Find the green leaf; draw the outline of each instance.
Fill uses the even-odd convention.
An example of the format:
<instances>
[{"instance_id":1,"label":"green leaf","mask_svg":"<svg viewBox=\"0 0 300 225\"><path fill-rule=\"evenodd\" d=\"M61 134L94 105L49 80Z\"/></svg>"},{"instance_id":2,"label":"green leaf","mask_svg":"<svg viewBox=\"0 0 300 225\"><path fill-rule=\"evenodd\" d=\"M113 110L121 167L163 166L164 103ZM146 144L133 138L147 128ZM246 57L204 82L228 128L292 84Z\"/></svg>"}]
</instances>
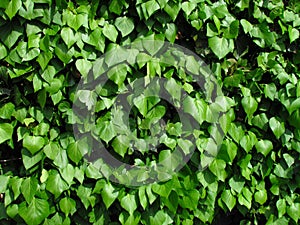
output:
<instances>
[{"instance_id":1,"label":"green leaf","mask_svg":"<svg viewBox=\"0 0 300 225\"><path fill-rule=\"evenodd\" d=\"M24 197L27 203L30 204L32 201L34 197L37 192L38 188L38 180L35 178L33 177L25 179L22 183L21 188L22 195L24 196Z\"/></svg>"},{"instance_id":2,"label":"green leaf","mask_svg":"<svg viewBox=\"0 0 300 225\"><path fill-rule=\"evenodd\" d=\"M289 35L290 43L294 42L295 40L299 38L300 34L298 29L294 28L291 26L289 26L288 31Z\"/></svg>"},{"instance_id":3,"label":"green leaf","mask_svg":"<svg viewBox=\"0 0 300 225\"><path fill-rule=\"evenodd\" d=\"M195 189L191 189L193 190L186 191L182 199L179 199L179 205L184 208L190 209L191 210L195 210L197 207L199 201L200 195L199 191Z\"/></svg>"},{"instance_id":4,"label":"green leaf","mask_svg":"<svg viewBox=\"0 0 300 225\"><path fill-rule=\"evenodd\" d=\"M123 37L124 37L130 34L134 29L134 23L132 19L133 18L123 17L118 17L115 21L115 25L120 32L121 32L122 36Z\"/></svg>"},{"instance_id":5,"label":"green leaf","mask_svg":"<svg viewBox=\"0 0 300 225\"><path fill-rule=\"evenodd\" d=\"M62 28L61 32L61 36L63 40L68 47L69 49L75 42L76 44L76 38L74 33L72 29L68 27L63 27L65 28Z\"/></svg>"},{"instance_id":6,"label":"green leaf","mask_svg":"<svg viewBox=\"0 0 300 225\"><path fill-rule=\"evenodd\" d=\"M110 41L115 42L116 42L117 36L118 36L118 32L115 27L116 26L114 26L110 24L106 24L103 29L103 33L105 37L107 37Z\"/></svg>"},{"instance_id":7,"label":"green leaf","mask_svg":"<svg viewBox=\"0 0 300 225\"><path fill-rule=\"evenodd\" d=\"M239 194L239 192L240 194L244 186L245 182L244 180L236 176L233 176L229 181L229 185L232 189L233 190L237 193Z\"/></svg>"},{"instance_id":8,"label":"green leaf","mask_svg":"<svg viewBox=\"0 0 300 225\"><path fill-rule=\"evenodd\" d=\"M244 19L242 19L241 22L242 28L243 26L244 31L246 34L250 32L253 28L252 24L246 20Z\"/></svg>"},{"instance_id":9,"label":"green leaf","mask_svg":"<svg viewBox=\"0 0 300 225\"><path fill-rule=\"evenodd\" d=\"M239 33L239 22L238 20L234 20L225 31L224 33L224 37L229 39L233 39L237 38L237 37Z\"/></svg>"},{"instance_id":10,"label":"green leaf","mask_svg":"<svg viewBox=\"0 0 300 225\"><path fill-rule=\"evenodd\" d=\"M19 212L20 216L24 219L27 224L36 225L42 224L40 223L44 221L44 219L48 217L50 213L50 207L48 201L47 201L43 199L33 198L33 199L27 208L26 204L21 204L19 208Z\"/></svg>"},{"instance_id":11,"label":"green leaf","mask_svg":"<svg viewBox=\"0 0 300 225\"><path fill-rule=\"evenodd\" d=\"M124 157L127 152L127 150L130 145L130 141L128 137L129 136L123 135L119 135L115 138L114 139L112 143L112 147L114 148L115 152L117 152L120 156Z\"/></svg>"},{"instance_id":12,"label":"green leaf","mask_svg":"<svg viewBox=\"0 0 300 225\"><path fill-rule=\"evenodd\" d=\"M37 136L26 136L23 140L23 146L30 151L33 156L36 152L37 152L44 147L45 141L43 137Z\"/></svg>"},{"instance_id":13,"label":"green leaf","mask_svg":"<svg viewBox=\"0 0 300 225\"><path fill-rule=\"evenodd\" d=\"M240 143L240 144L247 153L250 151L257 142L257 140L256 136L253 132L249 131L248 134L249 135L244 135L241 140Z\"/></svg>"},{"instance_id":14,"label":"green leaf","mask_svg":"<svg viewBox=\"0 0 300 225\"><path fill-rule=\"evenodd\" d=\"M83 25L87 23L88 21L87 14L83 15L85 14L79 14L75 15L71 14L67 19L66 17L67 24L76 31Z\"/></svg>"},{"instance_id":15,"label":"green leaf","mask_svg":"<svg viewBox=\"0 0 300 225\"><path fill-rule=\"evenodd\" d=\"M245 133L242 126L239 124L232 123L230 129L229 128L228 132L232 138L233 138L236 143L240 143L240 140L244 137Z\"/></svg>"},{"instance_id":16,"label":"green leaf","mask_svg":"<svg viewBox=\"0 0 300 225\"><path fill-rule=\"evenodd\" d=\"M260 128L261 129L266 131L268 129L267 124L268 123L268 119L265 113L260 113L262 114L259 114L253 117L251 123L252 121L252 124Z\"/></svg>"},{"instance_id":17,"label":"green leaf","mask_svg":"<svg viewBox=\"0 0 300 225\"><path fill-rule=\"evenodd\" d=\"M0 123L0 144L6 141L11 139L12 138L13 130L13 126L11 124L7 123Z\"/></svg>"},{"instance_id":18,"label":"green leaf","mask_svg":"<svg viewBox=\"0 0 300 225\"><path fill-rule=\"evenodd\" d=\"M300 217L300 203L292 203L291 205L287 207L287 213L297 224Z\"/></svg>"},{"instance_id":19,"label":"green leaf","mask_svg":"<svg viewBox=\"0 0 300 225\"><path fill-rule=\"evenodd\" d=\"M76 201L71 198L67 197L63 198L62 198L59 203L60 208L63 213L68 217L69 214L73 215L76 211Z\"/></svg>"},{"instance_id":20,"label":"green leaf","mask_svg":"<svg viewBox=\"0 0 300 225\"><path fill-rule=\"evenodd\" d=\"M232 39L220 38L216 36L209 38L208 41L209 46L215 55L220 59L224 58L228 53L232 52L234 48L234 44Z\"/></svg>"},{"instance_id":21,"label":"green leaf","mask_svg":"<svg viewBox=\"0 0 300 225\"><path fill-rule=\"evenodd\" d=\"M197 4L194 2L183 2L181 6L183 11L184 11L187 16L189 16L193 10L197 7Z\"/></svg>"},{"instance_id":22,"label":"green leaf","mask_svg":"<svg viewBox=\"0 0 300 225\"><path fill-rule=\"evenodd\" d=\"M168 23L166 27L166 29L165 33L166 37L168 40L169 41L172 43L174 43L176 38L177 32L177 28L175 24L173 23Z\"/></svg>"},{"instance_id":23,"label":"green leaf","mask_svg":"<svg viewBox=\"0 0 300 225\"><path fill-rule=\"evenodd\" d=\"M75 171L74 167L70 164L67 165L67 166L60 170L60 173L62 177L68 184L69 185L71 185L75 175Z\"/></svg>"},{"instance_id":24,"label":"green leaf","mask_svg":"<svg viewBox=\"0 0 300 225\"><path fill-rule=\"evenodd\" d=\"M150 216L150 225L158 225L156 224L165 225L172 224L173 222L173 221L169 214L162 210L161 210L157 212L154 217Z\"/></svg>"},{"instance_id":25,"label":"green leaf","mask_svg":"<svg viewBox=\"0 0 300 225\"><path fill-rule=\"evenodd\" d=\"M209 167L210 171L219 179L217 180L225 181L225 180L227 176L226 169L225 171L226 166L226 162L224 160L216 159L209 165Z\"/></svg>"},{"instance_id":26,"label":"green leaf","mask_svg":"<svg viewBox=\"0 0 300 225\"><path fill-rule=\"evenodd\" d=\"M41 161L43 157L43 152L41 151L34 155L31 154L28 150L24 149L23 148L21 152L22 154L22 159L25 169L29 169Z\"/></svg>"},{"instance_id":27,"label":"green leaf","mask_svg":"<svg viewBox=\"0 0 300 225\"><path fill-rule=\"evenodd\" d=\"M249 210L251 209L252 201L252 194L250 190L246 187L245 186L242 190L241 194L238 195L238 200L240 204L246 206Z\"/></svg>"},{"instance_id":28,"label":"green leaf","mask_svg":"<svg viewBox=\"0 0 300 225\"><path fill-rule=\"evenodd\" d=\"M264 88L264 92L265 96L269 98L273 101L275 96L276 96L277 90L276 85L273 83L269 84L266 84Z\"/></svg>"},{"instance_id":29,"label":"green leaf","mask_svg":"<svg viewBox=\"0 0 300 225\"><path fill-rule=\"evenodd\" d=\"M118 196L119 195L119 191L118 191L109 183L107 183L104 187L101 193L102 198L104 203L106 207L106 209L108 209Z\"/></svg>"},{"instance_id":30,"label":"green leaf","mask_svg":"<svg viewBox=\"0 0 300 225\"><path fill-rule=\"evenodd\" d=\"M22 5L22 1L20 0L11 0L7 6L6 10L5 11L5 12L8 16L10 20L14 17L19 10Z\"/></svg>"},{"instance_id":31,"label":"green leaf","mask_svg":"<svg viewBox=\"0 0 300 225\"><path fill-rule=\"evenodd\" d=\"M273 145L271 141L267 140L261 140L257 142L255 146L258 152L262 153L265 156L267 156L269 152L273 149Z\"/></svg>"},{"instance_id":32,"label":"green leaf","mask_svg":"<svg viewBox=\"0 0 300 225\"><path fill-rule=\"evenodd\" d=\"M0 59L1 59L5 58L8 54L6 47L4 45L0 45Z\"/></svg>"},{"instance_id":33,"label":"green leaf","mask_svg":"<svg viewBox=\"0 0 300 225\"><path fill-rule=\"evenodd\" d=\"M234 196L232 194L230 190L224 190L222 193L221 198L222 200L226 205L231 212L232 210L236 204L236 200Z\"/></svg>"},{"instance_id":34,"label":"green leaf","mask_svg":"<svg viewBox=\"0 0 300 225\"><path fill-rule=\"evenodd\" d=\"M148 204L148 200L147 199L146 194L145 190L146 192L145 186L141 186L138 191L139 201L144 210L145 210Z\"/></svg>"},{"instance_id":35,"label":"green leaf","mask_svg":"<svg viewBox=\"0 0 300 225\"><path fill-rule=\"evenodd\" d=\"M267 192L264 188L264 190L259 190L255 192L254 197L255 201L262 205L267 201Z\"/></svg>"},{"instance_id":36,"label":"green leaf","mask_svg":"<svg viewBox=\"0 0 300 225\"><path fill-rule=\"evenodd\" d=\"M73 142L68 145L67 152L68 156L71 160L77 164L79 163L82 158L88 151L89 146L88 145L88 140L86 139L81 139L81 140L74 142Z\"/></svg>"},{"instance_id":37,"label":"green leaf","mask_svg":"<svg viewBox=\"0 0 300 225\"><path fill-rule=\"evenodd\" d=\"M188 113L193 116L196 121L201 125L206 118L207 104L202 100L198 100L193 98L189 96L187 96L183 101L183 106L184 112Z\"/></svg>"},{"instance_id":38,"label":"green leaf","mask_svg":"<svg viewBox=\"0 0 300 225\"><path fill-rule=\"evenodd\" d=\"M176 3L172 1L168 1L168 2L164 9L167 14L171 17L173 21L175 21L178 15L180 10L181 10L181 4L180 4L176 2Z\"/></svg>"},{"instance_id":39,"label":"green leaf","mask_svg":"<svg viewBox=\"0 0 300 225\"><path fill-rule=\"evenodd\" d=\"M276 206L278 211L278 216L279 218L283 216L286 212L287 207L286 206L286 200L284 199L280 199L276 202Z\"/></svg>"},{"instance_id":40,"label":"green leaf","mask_svg":"<svg viewBox=\"0 0 300 225\"><path fill-rule=\"evenodd\" d=\"M120 203L123 208L128 212L129 212L130 215L133 215L134 211L137 209L137 205L135 197L135 195L131 194L127 194L126 196L121 199Z\"/></svg>"},{"instance_id":41,"label":"green leaf","mask_svg":"<svg viewBox=\"0 0 300 225\"><path fill-rule=\"evenodd\" d=\"M251 96L246 96L245 98L244 96L241 102L244 109L246 113L248 118L252 118L252 117L254 113L257 109L258 105L257 101Z\"/></svg>"},{"instance_id":42,"label":"green leaf","mask_svg":"<svg viewBox=\"0 0 300 225\"><path fill-rule=\"evenodd\" d=\"M284 134L285 131L285 127L284 122L281 122L274 117L272 117L269 121L269 123L270 127L277 139L279 139L282 134Z\"/></svg>"},{"instance_id":43,"label":"green leaf","mask_svg":"<svg viewBox=\"0 0 300 225\"><path fill-rule=\"evenodd\" d=\"M88 110L90 110L95 106L97 97L96 93L92 91L88 90L79 90L77 93L78 97L79 95L79 100L86 105Z\"/></svg>"},{"instance_id":44,"label":"green leaf","mask_svg":"<svg viewBox=\"0 0 300 225\"><path fill-rule=\"evenodd\" d=\"M0 118L5 119L9 119L10 121L12 114L13 116L14 110L15 112L15 107L13 103L10 102L5 104L0 108Z\"/></svg>"},{"instance_id":45,"label":"green leaf","mask_svg":"<svg viewBox=\"0 0 300 225\"><path fill-rule=\"evenodd\" d=\"M55 49L55 53L60 60L64 63L69 63L72 58L74 54L74 47L72 47L72 48L68 50L67 46L66 45L62 43L63 44L60 44L56 45Z\"/></svg>"},{"instance_id":46,"label":"green leaf","mask_svg":"<svg viewBox=\"0 0 300 225\"><path fill-rule=\"evenodd\" d=\"M9 177L4 175L0 175L0 193L4 193L6 190L9 179Z\"/></svg>"},{"instance_id":47,"label":"green leaf","mask_svg":"<svg viewBox=\"0 0 300 225\"><path fill-rule=\"evenodd\" d=\"M58 198L63 192L69 188L67 184L61 177L57 170L50 170L48 179L46 185L46 189L50 192L56 197L54 198Z\"/></svg>"},{"instance_id":48,"label":"green leaf","mask_svg":"<svg viewBox=\"0 0 300 225\"><path fill-rule=\"evenodd\" d=\"M110 121L103 121L105 122L101 122L96 125L97 134L99 135L101 139L105 141L107 143L111 140L116 136L116 134L113 123Z\"/></svg>"},{"instance_id":49,"label":"green leaf","mask_svg":"<svg viewBox=\"0 0 300 225\"><path fill-rule=\"evenodd\" d=\"M147 19L158 10L160 9L160 7L158 3L154 0L151 0L141 4L141 7L144 15L146 19Z\"/></svg>"}]
</instances>

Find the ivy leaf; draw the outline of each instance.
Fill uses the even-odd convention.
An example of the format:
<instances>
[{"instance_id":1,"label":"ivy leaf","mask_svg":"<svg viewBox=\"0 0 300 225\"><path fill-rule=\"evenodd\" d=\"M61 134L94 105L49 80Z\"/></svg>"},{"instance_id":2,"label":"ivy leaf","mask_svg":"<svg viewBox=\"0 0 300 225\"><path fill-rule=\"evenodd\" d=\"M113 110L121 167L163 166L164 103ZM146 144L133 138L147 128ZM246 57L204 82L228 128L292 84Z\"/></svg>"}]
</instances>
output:
<instances>
[{"instance_id":1,"label":"ivy leaf","mask_svg":"<svg viewBox=\"0 0 300 225\"><path fill-rule=\"evenodd\" d=\"M42 70L46 70L45 69L47 66L49 62L52 58L52 56L53 56L51 52L43 52L40 54L39 55L37 59L37 61L40 65L42 69Z\"/></svg>"},{"instance_id":2,"label":"ivy leaf","mask_svg":"<svg viewBox=\"0 0 300 225\"><path fill-rule=\"evenodd\" d=\"M98 135L99 133L100 138L106 142L107 143L111 140L116 136L116 134L113 123L110 121L103 121L105 122L98 123L96 126L96 131Z\"/></svg>"},{"instance_id":3,"label":"ivy leaf","mask_svg":"<svg viewBox=\"0 0 300 225\"><path fill-rule=\"evenodd\" d=\"M234 44L232 39L220 38L216 36L209 38L208 41L209 46L212 50L215 55L220 59L224 58L228 53L232 52L234 48Z\"/></svg>"},{"instance_id":4,"label":"ivy leaf","mask_svg":"<svg viewBox=\"0 0 300 225\"><path fill-rule=\"evenodd\" d=\"M23 146L30 151L32 155L33 155L41 149L42 149L45 143L45 141L43 137L37 136L26 136L23 140Z\"/></svg>"},{"instance_id":5,"label":"ivy leaf","mask_svg":"<svg viewBox=\"0 0 300 225\"><path fill-rule=\"evenodd\" d=\"M67 197L63 198L62 198L59 203L60 208L63 213L64 213L67 217L70 213L71 215L75 213L76 209L76 201L71 198Z\"/></svg>"},{"instance_id":6,"label":"ivy leaf","mask_svg":"<svg viewBox=\"0 0 300 225\"><path fill-rule=\"evenodd\" d=\"M6 190L9 179L9 177L4 175L0 175L0 193L4 193Z\"/></svg>"},{"instance_id":7,"label":"ivy leaf","mask_svg":"<svg viewBox=\"0 0 300 225\"><path fill-rule=\"evenodd\" d=\"M115 27L116 26L114 26L110 24L106 24L103 29L103 33L105 37L107 37L110 41L115 42L116 42L117 36L118 36L118 32Z\"/></svg>"},{"instance_id":8,"label":"ivy leaf","mask_svg":"<svg viewBox=\"0 0 300 225\"><path fill-rule=\"evenodd\" d=\"M50 213L50 207L48 201L47 201L43 199L33 198L33 199L29 205L30 206L26 207L26 204L21 204L19 208L19 212L20 216L24 219L27 224L36 225L37 225L41 224L44 220L44 219L48 217Z\"/></svg>"},{"instance_id":9,"label":"ivy leaf","mask_svg":"<svg viewBox=\"0 0 300 225\"><path fill-rule=\"evenodd\" d=\"M72 29L68 27L63 27L65 28L62 28L61 32L61 36L63 40L68 47L69 49L76 41L75 35Z\"/></svg>"},{"instance_id":10,"label":"ivy leaf","mask_svg":"<svg viewBox=\"0 0 300 225\"><path fill-rule=\"evenodd\" d=\"M236 204L236 200L234 196L232 194L230 190L224 190L222 193L221 198L231 212L232 210Z\"/></svg>"},{"instance_id":11,"label":"ivy leaf","mask_svg":"<svg viewBox=\"0 0 300 225\"><path fill-rule=\"evenodd\" d=\"M151 0L141 4L141 7L144 15L146 19L147 19L158 10L160 9L160 7L158 3L154 0Z\"/></svg>"},{"instance_id":12,"label":"ivy leaf","mask_svg":"<svg viewBox=\"0 0 300 225\"><path fill-rule=\"evenodd\" d=\"M122 36L123 37L124 37L131 33L134 29L134 23L132 19L127 17L118 17L115 21L115 25L120 32L121 32Z\"/></svg>"},{"instance_id":13,"label":"ivy leaf","mask_svg":"<svg viewBox=\"0 0 300 225\"><path fill-rule=\"evenodd\" d=\"M10 20L14 17L21 7L22 5L22 1L20 0L11 0L8 4L6 9L5 12L8 16Z\"/></svg>"},{"instance_id":14,"label":"ivy leaf","mask_svg":"<svg viewBox=\"0 0 300 225\"><path fill-rule=\"evenodd\" d=\"M108 209L118 196L119 195L119 191L118 191L109 183L105 185L101 193L102 198L105 205L107 209Z\"/></svg>"},{"instance_id":15,"label":"ivy leaf","mask_svg":"<svg viewBox=\"0 0 300 225\"><path fill-rule=\"evenodd\" d=\"M291 26L289 26L288 31L289 35L290 43L294 42L295 40L299 38L299 30L295 28L294 28Z\"/></svg>"},{"instance_id":16,"label":"ivy leaf","mask_svg":"<svg viewBox=\"0 0 300 225\"><path fill-rule=\"evenodd\" d=\"M150 220L150 225L155 225L160 224L165 225L172 224L173 222L173 221L169 214L161 210L157 212L153 218L151 215Z\"/></svg>"},{"instance_id":17,"label":"ivy leaf","mask_svg":"<svg viewBox=\"0 0 300 225\"><path fill-rule=\"evenodd\" d=\"M0 144L6 141L11 139L12 138L13 130L13 126L11 124L7 123L0 123Z\"/></svg>"},{"instance_id":18,"label":"ivy leaf","mask_svg":"<svg viewBox=\"0 0 300 225\"><path fill-rule=\"evenodd\" d=\"M62 194L62 192L68 189L68 185L67 184L61 177L57 170L50 170L46 185L46 189L50 192L57 198Z\"/></svg>"},{"instance_id":19,"label":"ivy leaf","mask_svg":"<svg viewBox=\"0 0 300 225\"><path fill-rule=\"evenodd\" d=\"M32 177L24 180L21 186L21 190L22 194L24 197L27 203L30 204L32 201L38 189L38 180L36 178Z\"/></svg>"},{"instance_id":20,"label":"ivy leaf","mask_svg":"<svg viewBox=\"0 0 300 225\"><path fill-rule=\"evenodd\" d=\"M273 149L273 145L271 141L267 140L261 140L257 142L255 146L258 152L262 153L265 156L267 156L269 152Z\"/></svg>"},{"instance_id":21,"label":"ivy leaf","mask_svg":"<svg viewBox=\"0 0 300 225\"><path fill-rule=\"evenodd\" d=\"M287 213L297 224L300 217L300 203L292 203L291 205L287 207Z\"/></svg>"},{"instance_id":22,"label":"ivy leaf","mask_svg":"<svg viewBox=\"0 0 300 225\"><path fill-rule=\"evenodd\" d=\"M277 139L279 139L282 134L284 134L285 131L285 127L284 122L281 122L274 117L272 117L269 121L269 123L270 127Z\"/></svg>"},{"instance_id":23,"label":"ivy leaf","mask_svg":"<svg viewBox=\"0 0 300 225\"><path fill-rule=\"evenodd\" d=\"M251 96L246 96L245 98L244 96L241 102L244 109L248 117L248 118L252 118L252 117L258 106L258 104L256 100Z\"/></svg>"},{"instance_id":24,"label":"ivy leaf","mask_svg":"<svg viewBox=\"0 0 300 225\"><path fill-rule=\"evenodd\" d=\"M137 209L137 205L135 197L135 196L136 195L128 194L126 196L121 199L120 203L123 208L128 212L129 212L130 215L133 215L134 211Z\"/></svg>"},{"instance_id":25,"label":"ivy leaf","mask_svg":"<svg viewBox=\"0 0 300 225\"><path fill-rule=\"evenodd\" d=\"M267 201L267 192L264 188L264 190L258 190L254 195L254 197L255 201L262 205Z\"/></svg>"},{"instance_id":26,"label":"ivy leaf","mask_svg":"<svg viewBox=\"0 0 300 225\"><path fill-rule=\"evenodd\" d=\"M287 209L286 204L286 200L284 199L280 199L276 202L276 206L278 211L278 216L279 218L283 216L286 212L286 207Z\"/></svg>"},{"instance_id":27,"label":"ivy leaf","mask_svg":"<svg viewBox=\"0 0 300 225\"><path fill-rule=\"evenodd\" d=\"M2 59L6 57L8 53L6 47L3 45L1 45L0 48L0 59Z\"/></svg>"}]
</instances>

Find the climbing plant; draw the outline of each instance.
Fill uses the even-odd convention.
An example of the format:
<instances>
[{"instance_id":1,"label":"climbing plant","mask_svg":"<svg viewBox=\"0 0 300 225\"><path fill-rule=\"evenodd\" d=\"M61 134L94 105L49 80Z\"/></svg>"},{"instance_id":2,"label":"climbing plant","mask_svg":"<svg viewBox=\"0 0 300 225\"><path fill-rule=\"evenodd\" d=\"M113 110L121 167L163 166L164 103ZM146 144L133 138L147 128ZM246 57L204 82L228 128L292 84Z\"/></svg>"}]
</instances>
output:
<instances>
[{"instance_id":1,"label":"climbing plant","mask_svg":"<svg viewBox=\"0 0 300 225\"><path fill-rule=\"evenodd\" d=\"M299 49L300 3L296 0L287 1L279 0L223 0L219 1L207 0L140 0L136 1L124 0L99 1L95 0L0 0L0 224L129 224L288 224L298 224L300 216L299 176L300 130L300 90L299 73L300 55ZM74 137L74 124L79 124L79 131L88 127L78 115L74 115L74 103L79 102L83 110L92 110L97 118L93 136L98 138L114 157L133 166L151 165L168 158L178 146L189 159L179 171L163 181L132 187L108 179L105 168L101 162L91 163L85 156L91 149L91 139ZM133 143L130 135L119 135L114 124L120 125L118 119L123 118L122 112L115 107L117 96L137 84L136 80L144 79L146 87L148 77L165 79L164 87L172 100L172 104L156 97L131 96L132 103L128 119L130 133L139 139ZM178 45L199 56L214 77L214 86L201 89L192 78L205 66L187 56L162 54L162 46L149 46L138 53L133 51L128 56L108 55L112 51L137 42L142 41L170 42L170 46ZM83 91L78 97L78 84L84 79L89 80L94 68L114 65L123 56L118 66L106 72L107 84L94 96L90 91ZM182 137L187 133L177 109L183 110L191 123L200 127L189 134L194 138L187 140ZM213 138L218 144L218 150L208 165L201 167L205 157L205 150ZM222 89L215 97L207 99L207 93L218 86ZM142 182L149 178L140 173L137 179ZM159 143L155 143L154 136L159 136ZM214 109L220 114L215 120ZM103 64L99 64L99 60L105 56ZM172 161L170 167L180 162ZM195 151L190 151L191 146L195 146ZM171 60L171 64L166 64L165 60ZM158 148L151 149L151 143Z\"/></svg>"}]
</instances>

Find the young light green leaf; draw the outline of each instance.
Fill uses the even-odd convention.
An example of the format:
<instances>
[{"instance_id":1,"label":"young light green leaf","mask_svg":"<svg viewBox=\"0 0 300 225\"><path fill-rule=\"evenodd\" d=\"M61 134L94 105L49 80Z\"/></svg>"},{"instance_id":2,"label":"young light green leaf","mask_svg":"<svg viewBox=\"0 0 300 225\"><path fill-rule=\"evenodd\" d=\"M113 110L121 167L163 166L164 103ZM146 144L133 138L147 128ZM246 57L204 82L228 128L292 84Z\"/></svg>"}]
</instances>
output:
<instances>
[{"instance_id":1,"label":"young light green leaf","mask_svg":"<svg viewBox=\"0 0 300 225\"><path fill-rule=\"evenodd\" d=\"M120 32L121 32L122 36L123 37L124 37L130 34L134 29L134 23L132 19L124 16L125 17L118 17L115 21L115 25Z\"/></svg>"},{"instance_id":2,"label":"young light green leaf","mask_svg":"<svg viewBox=\"0 0 300 225\"><path fill-rule=\"evenodd\" d=\"M9 177L4 175L0 175L0 193L4 193L6 190L9 179Z\"/></svg>"},{"instance_id":3,"label":"young light green leaf","mask_svg":"<svg viewBox=\"0 0 300 225\"><path fill-rule=\"evenodd\" d=\"M21 7L22 5L22 1L20 0L10 0L8 4L6 10L5 8L5 13L6 13L10 20L14 17Z\"/></svg>"},{"instance_id":4,"label":"young light green leaf","mask_svg":"<svg viewBox=\"0 0 300 225\"><path fill-rule=\"evenodd\" d=\"M68 27L63 27L65 28L62 28L61 32L61 36L63 40L68 47L69 49L76 41L75 35L72 29Z\"/></svg>"},{"instance_id":5,"label":"young light green leaf","mask_svg":"<svg viewBox=\"0 0 300 225\"><path fill-rule=\"evenodd\" d=\"M259 190L255 192L254 197L255 201L262 205L267 201L267 192L264 188L263 190Z\"/></svg>"},{"instance_id":6,"label":"young light green leaf","mask_svg":"<svg viewBox=\"0 0 300 225\"><path fill-rule=\"evenodd\" d=\"M261 140L257 142L255 146L258 152L262 153L265 156L267 156L272 149L273 149L273 145L271 141L267 140Z\"/></svg>"},{"instance_id":7,"label":"young light green leaf","mask_svg":"<svg viewBox=\"0 0 300 225\"><path fill-rule=\"evenodd\" d=\"M171 218L169 214L164 211L161 210L157 212L153 218L151 215L150 220L150 225L158 225L156 224L165 225L171 224L173 223L173 219Z\"/></svg>"},{"instance_id":8,"label":"young light green leaf","mask_svg":"<svg viewBox=\"0 0 300 225\"><path fill-rule=\"evenodd\" d=\"M289 26L288 30L290 42L291 43L298 39L300 35L299 30L295 28L294 28L291 26Z\"/></svg>"},{"instance_id":9,"label":"young light green leaf","mask_svg":"<svg viewBox=\"0 0 300 225\"><path fill-rule=\"evenodd\" d=\"M107 37L110 41L115 42L116 42L117 36L118 36L118 32L115 27L116 26L114 26L110 24L106 24L103 29L103 33L105 37Z\"/></svg>"},{"instance_id":10,"label":"young light green leaf","mask_svg":"<svg viewBox=\"0 0 300 225\"><path fill-rule=\"evenodd\" d=\"M133 215L134 211L137 209L137 205L135 197L135 195L131 194L127 194L126 196L121 199L120 203L123 208L128 212L129 212L130 215Z\"/></svg>"},{"instance_id":11,"label":"young light green leaf","mask_svg":"<svg viewBox=\"0 0 300 225\"><path fill-rule=\"evenodd\" d=\"M285 127L284 122L280 122L277 118L273 117L269 120L269 125L270 127L277 139L279 139L282 134L284 134L285 130Z\"/></svg>"},{"instance_id":12,"label":"young light green leaf","mask_svg":"<svg viewBox=\"0 0 300 225\"><path fill-rule=\"evenodd\" d=\"M232 210L236 204L236 199L232 194L230 190L224 190L222 193L221 198L226 205L231 212Z\"/></svg>"},{"instance_id":13,"label":"young light green leaf","mask_svg":"<svg viewBox=\"0 0 300 225\"><path fill-rule=\"evenodd\" d=\"M60 208L63 213L67 216L70 214L72 215L73 214L76 212L76 201L71 198L67 197L63 198L62 198L59 203Z\"/></svg>"},{"instance_id":14,"label":"young light green leaf","mask_svg":"<svg viewBox=\"0 0 300 225\"><path fill-rule=\"evenodd\" d=\"M104 187L101 193L102 198L105 205L107 209L108 209L118 196L119 195L119 191L114 188L110 183L107 183Z\"/></svg>"},{"instance_id":15,"label":"young light green leaf","mask_svg":"<svg viewBox=\"0 0 300 225\"><path fill-rule=\"evenodd\" d=\"M6 141L11 139L12 138L13 130L13 126L11 124L7 123L0 123L0 144Z\"/></svg>"}]
</instances>

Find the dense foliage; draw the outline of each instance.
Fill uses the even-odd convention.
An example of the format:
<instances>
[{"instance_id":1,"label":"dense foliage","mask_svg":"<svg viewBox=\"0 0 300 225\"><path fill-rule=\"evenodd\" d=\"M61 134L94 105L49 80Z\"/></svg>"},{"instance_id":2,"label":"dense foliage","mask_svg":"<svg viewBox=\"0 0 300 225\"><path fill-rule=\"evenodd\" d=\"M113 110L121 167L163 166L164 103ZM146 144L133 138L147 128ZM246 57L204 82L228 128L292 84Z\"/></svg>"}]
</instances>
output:
<instances>
[{"instance_id":1,"label":"dense foliage","mask_svg":"<svg viewBox=\"0 0 300 225\"><path fill-rule=\"evenodd\" d=\"M300 131L300 84L299 77L300 54L299 50L300 4L297 0L286 1L278 0L224 0L220 1L200 0L183 1L179 0L113 0L109 1L87 0L0 0L0 216L0 224L131 224L253 224L297 224L300 217L299 175ZM199 165L203 159L203 148L215 134L209 114L211 106L204 101L199 90L184 72L175 66L167 66L154 60L145 53L139 55L138 65L120 67L109 77L110 82L100 97L93 100L99 117L95 132L115 156L130 164L146 164L166 158L174 149L177 144L187 150L190 143L180 139L182 127L171 106L155 98L143 100L137 98L131 111L131 130L147 143L152 141L149 131L160 133L159 120L164 119L167 132L158 151L151 151L142 143L131 147L127 135L117 136L112 126L111 112L118 93L124 89L123 85L145 76L161 76L168 79L166 88L176 101L182 99L175 90L182 87L190 96L182 110L197 112L191 115L201 127L201 132L194 133L197 148L188 163L168 181L132 188L106 180L98 165L89 163L83 156L89 149L85 139L77 141L74 137L73 124L77 122L72 110L77 85L81 77L87 77L94 61L110 50L130 43L137 39L162 40L183 46L198 54L210 68L223 92L222 116L218 120L225 136L217 156L205 170L199 170ZM196 66L194 62L185 66L192 72ZM90 96L83 95L83 102L91 101Z\"/></svg>"}]
</instances>

